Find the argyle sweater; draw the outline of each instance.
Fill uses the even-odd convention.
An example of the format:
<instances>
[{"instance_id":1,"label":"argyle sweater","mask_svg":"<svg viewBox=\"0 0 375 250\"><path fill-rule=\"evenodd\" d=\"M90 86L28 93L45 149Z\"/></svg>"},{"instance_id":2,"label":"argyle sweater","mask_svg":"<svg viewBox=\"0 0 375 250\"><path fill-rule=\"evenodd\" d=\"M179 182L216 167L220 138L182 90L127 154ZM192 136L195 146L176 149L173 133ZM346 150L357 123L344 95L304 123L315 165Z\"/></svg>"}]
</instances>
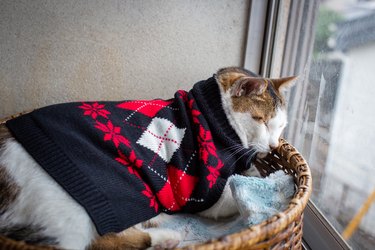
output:
<instances>
[{"instance_id":1,"label":"argyle sweater","mask_svg":"<svg viewBox=\"0 0 375 250\"><path fill-rule=\"evenodd\" d=\"M241 144L240 139L230 125L222 107L220 93L216 80L212 77L204 81L197 82L190 92L178 91L172 100L136 100L113 102L86 102L58 104L39 109L9 121L7 125L15 137L35 160L79 203L84 207L93 221L100 235L110 232L119 232L133 225L151 218L162 212L172 213L176 211L194 213L209 208L219 199L228 177L233 174L245 170L247 157L243 157L244 152L235 147Z\"/></svg>"}]
</instances>

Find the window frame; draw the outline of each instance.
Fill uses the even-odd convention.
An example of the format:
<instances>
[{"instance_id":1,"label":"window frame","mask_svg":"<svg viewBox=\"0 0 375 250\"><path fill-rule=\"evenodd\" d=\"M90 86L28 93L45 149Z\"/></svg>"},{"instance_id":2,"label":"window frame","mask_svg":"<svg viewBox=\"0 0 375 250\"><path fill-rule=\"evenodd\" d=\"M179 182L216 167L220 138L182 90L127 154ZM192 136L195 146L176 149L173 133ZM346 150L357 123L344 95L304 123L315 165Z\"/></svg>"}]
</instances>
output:
<instances>
[{"instance_id":1,"label":"window frame","mask_svg":"<svg viewBox=\"0 0 375 250\"><path fill-rule=\"evenodd\" d=\"M248 29L244 67L251 69L260 75L266 77L275 77L291 75L308 74L314 41L315 21L317 13L319 9L319 1L314 1L302 0L298 1L286 0L252 0L250 5ZM310 199L304 211L303 244L304 249L320 250L329 249L352 249L349 245L329 222ZM299 104L289 109L289 117L296 119L302 115L298 108ZM306 95L296 95L290 94L287 99L294 99L292 103L304 103ZM294 88L303 88L301 92L306 93L307 83L303 82ZM296 130L298 125L293 125L288 128L287 134L292 135L291 131ZM288 140L295 145L297 139L289 135ZM303 32L304 36L299 36Z\"/></svg>"}]
</instances>

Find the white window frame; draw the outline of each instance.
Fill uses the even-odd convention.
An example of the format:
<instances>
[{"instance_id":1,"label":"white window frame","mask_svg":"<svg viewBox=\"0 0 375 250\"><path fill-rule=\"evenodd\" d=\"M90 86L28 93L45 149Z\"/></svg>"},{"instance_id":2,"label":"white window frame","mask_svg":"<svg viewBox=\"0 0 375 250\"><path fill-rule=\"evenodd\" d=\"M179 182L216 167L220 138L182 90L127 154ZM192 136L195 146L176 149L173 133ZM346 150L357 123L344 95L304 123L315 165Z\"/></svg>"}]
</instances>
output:
<instances>
[{"instance_id":1,"label":"white window frame","mask_svg":"<svg viewBox=\"0 0 375 250\"><path fill-rule=\"evenodd\" d=\"M300 0L296 1L290 0L252 0L249 13L249 18L248 29L244 67L249 69L265 77L274 77L294 75L307 74L310 66L310 57L312 53L314 40L315 20L319 5L319 1ZM304 249L321 250L352 249L313 203L310 200L304 212L303 243ZM298 119L302 114L297 104L289 110L289 116ZM295 95L291 94L288 98L294 98L293 103L304 103L306 95ZM304 88L293 92L306 93L307 83L300 83L294 88ZM296 130L298 125L292 125L288 131ZM287 139L293 144L296 139L291 136ZM301 32L306 35L300 37ZM289 132L290 135L294 134Z\"/></svg>"}]
</instances>

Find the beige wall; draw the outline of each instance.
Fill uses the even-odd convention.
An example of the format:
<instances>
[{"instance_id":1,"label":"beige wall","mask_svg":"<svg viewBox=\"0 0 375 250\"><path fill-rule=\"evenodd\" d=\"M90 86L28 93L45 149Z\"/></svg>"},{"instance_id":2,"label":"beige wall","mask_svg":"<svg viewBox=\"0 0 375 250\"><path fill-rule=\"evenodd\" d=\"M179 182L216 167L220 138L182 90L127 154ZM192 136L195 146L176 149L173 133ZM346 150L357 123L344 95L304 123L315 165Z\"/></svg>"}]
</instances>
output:
<instances>
[{"instance_id":1,"label":"beige wall","mask_svg":"<svg viewBox=\"0 0 375 250\"><path fill-rule=\"evenodd\" d=\"M0 118L14 113L58 102L85 100L113 100L143 98L170 98L177 89L190 89L193 83L211 76L219 67L242 64L246 36L249 1L216 0L201 1L197 0L154 0L122 1L118 0L82 1L0 0Z\"/></svg>"}]
</instances>

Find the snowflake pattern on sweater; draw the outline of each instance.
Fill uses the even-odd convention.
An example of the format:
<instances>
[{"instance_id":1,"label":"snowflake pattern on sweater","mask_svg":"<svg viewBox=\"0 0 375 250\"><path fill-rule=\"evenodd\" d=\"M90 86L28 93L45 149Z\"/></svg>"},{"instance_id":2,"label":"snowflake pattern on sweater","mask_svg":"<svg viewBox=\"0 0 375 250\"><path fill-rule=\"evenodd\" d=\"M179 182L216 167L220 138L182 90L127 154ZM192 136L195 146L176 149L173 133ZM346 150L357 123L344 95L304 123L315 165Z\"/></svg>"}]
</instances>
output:
<instances>
[{"instance_id":1,"label":"snowflake pattern on sweater","mask_svg":"<svg viewBox=\"0 0 375 250\"><path fill-rule=\"evenodd\" d=\"M132 128L136 128L142 131L142 135L135 143L143 146L156 153L148 164L143 165L144 161L137 158L129 140L121 134L121 127L113 125L110 119L111 112L105 109L106 104L92 103L83 103L78 107L83 110L83 115L91 117L95 123L95 127L104 133L103 141L112 141L118 149L121 143L129 149L130 154L126 155L120 150L118 150L118 156L115 160L126 166L130 174L134 175L144 184L144 189L141 193L150 199L150 207L153 207L157 213L159 211L159 202L166 211L179 211L191 198L196 202L204 202L204 199L190 197L199 179L186 173L191 164L184 166L175 167L169 163L173 155L179 148L184 136L186 128L179 128L173 123L167 119L156 116L160 110L167 108L174 111L178 111L178 109L169 107L174 101L156 100L129 100L116 105L117 108L133 111L124 118L124 123ZM209 183L209 188L212 188L220 174L219 171L223 164L216 154L216 149L213 143L210 130L206 130L199 120L200 112L194 108L194 100L188 100L188 96L187 92L181 90L176 93L178 98L188 103L192 116L192 120L195 125L199 127L199 133L198 138L200 159L205 163L208 170L208 174L206 178ZM151 171L164 181L165 185L155 195L152 191L148 184L142 180L142 174L140 173L142 168L147 168L147 171ZM136 117L140 114L152 118L151 122L146 129L131 122L132 118ZM159 172L153 165L157 157L163 158L167 165L167 175ZM217 166L208 165L208 159L210 155L217 158ZM105 123L99 121L100 118L106 119ZM191 158L196 157L196 152L193 152Z\"/></svg>"},{"instance_id":2,"label":"snowflake pattern on sweater","mask_svg":"<svg viewBox=\"0 0 375 250\"><path fill-rule=\"evenodd\" d=\"M240 156L241 152L233 152L233 145L237 145L241 142L228 122L222 109L219 89L214 79L210 78L196 84L190 92L179 90L171 100L130 100L115 102L88 102L53 105L9 121L7 125L16 138L46 171L75 199L86 209L95 224L99 234L121 231L128 227L151 218L162 212L198 212L208 208L219 198L228 177L233 174L243 171L246 167Z\"/></svg>"}]
</instances>

